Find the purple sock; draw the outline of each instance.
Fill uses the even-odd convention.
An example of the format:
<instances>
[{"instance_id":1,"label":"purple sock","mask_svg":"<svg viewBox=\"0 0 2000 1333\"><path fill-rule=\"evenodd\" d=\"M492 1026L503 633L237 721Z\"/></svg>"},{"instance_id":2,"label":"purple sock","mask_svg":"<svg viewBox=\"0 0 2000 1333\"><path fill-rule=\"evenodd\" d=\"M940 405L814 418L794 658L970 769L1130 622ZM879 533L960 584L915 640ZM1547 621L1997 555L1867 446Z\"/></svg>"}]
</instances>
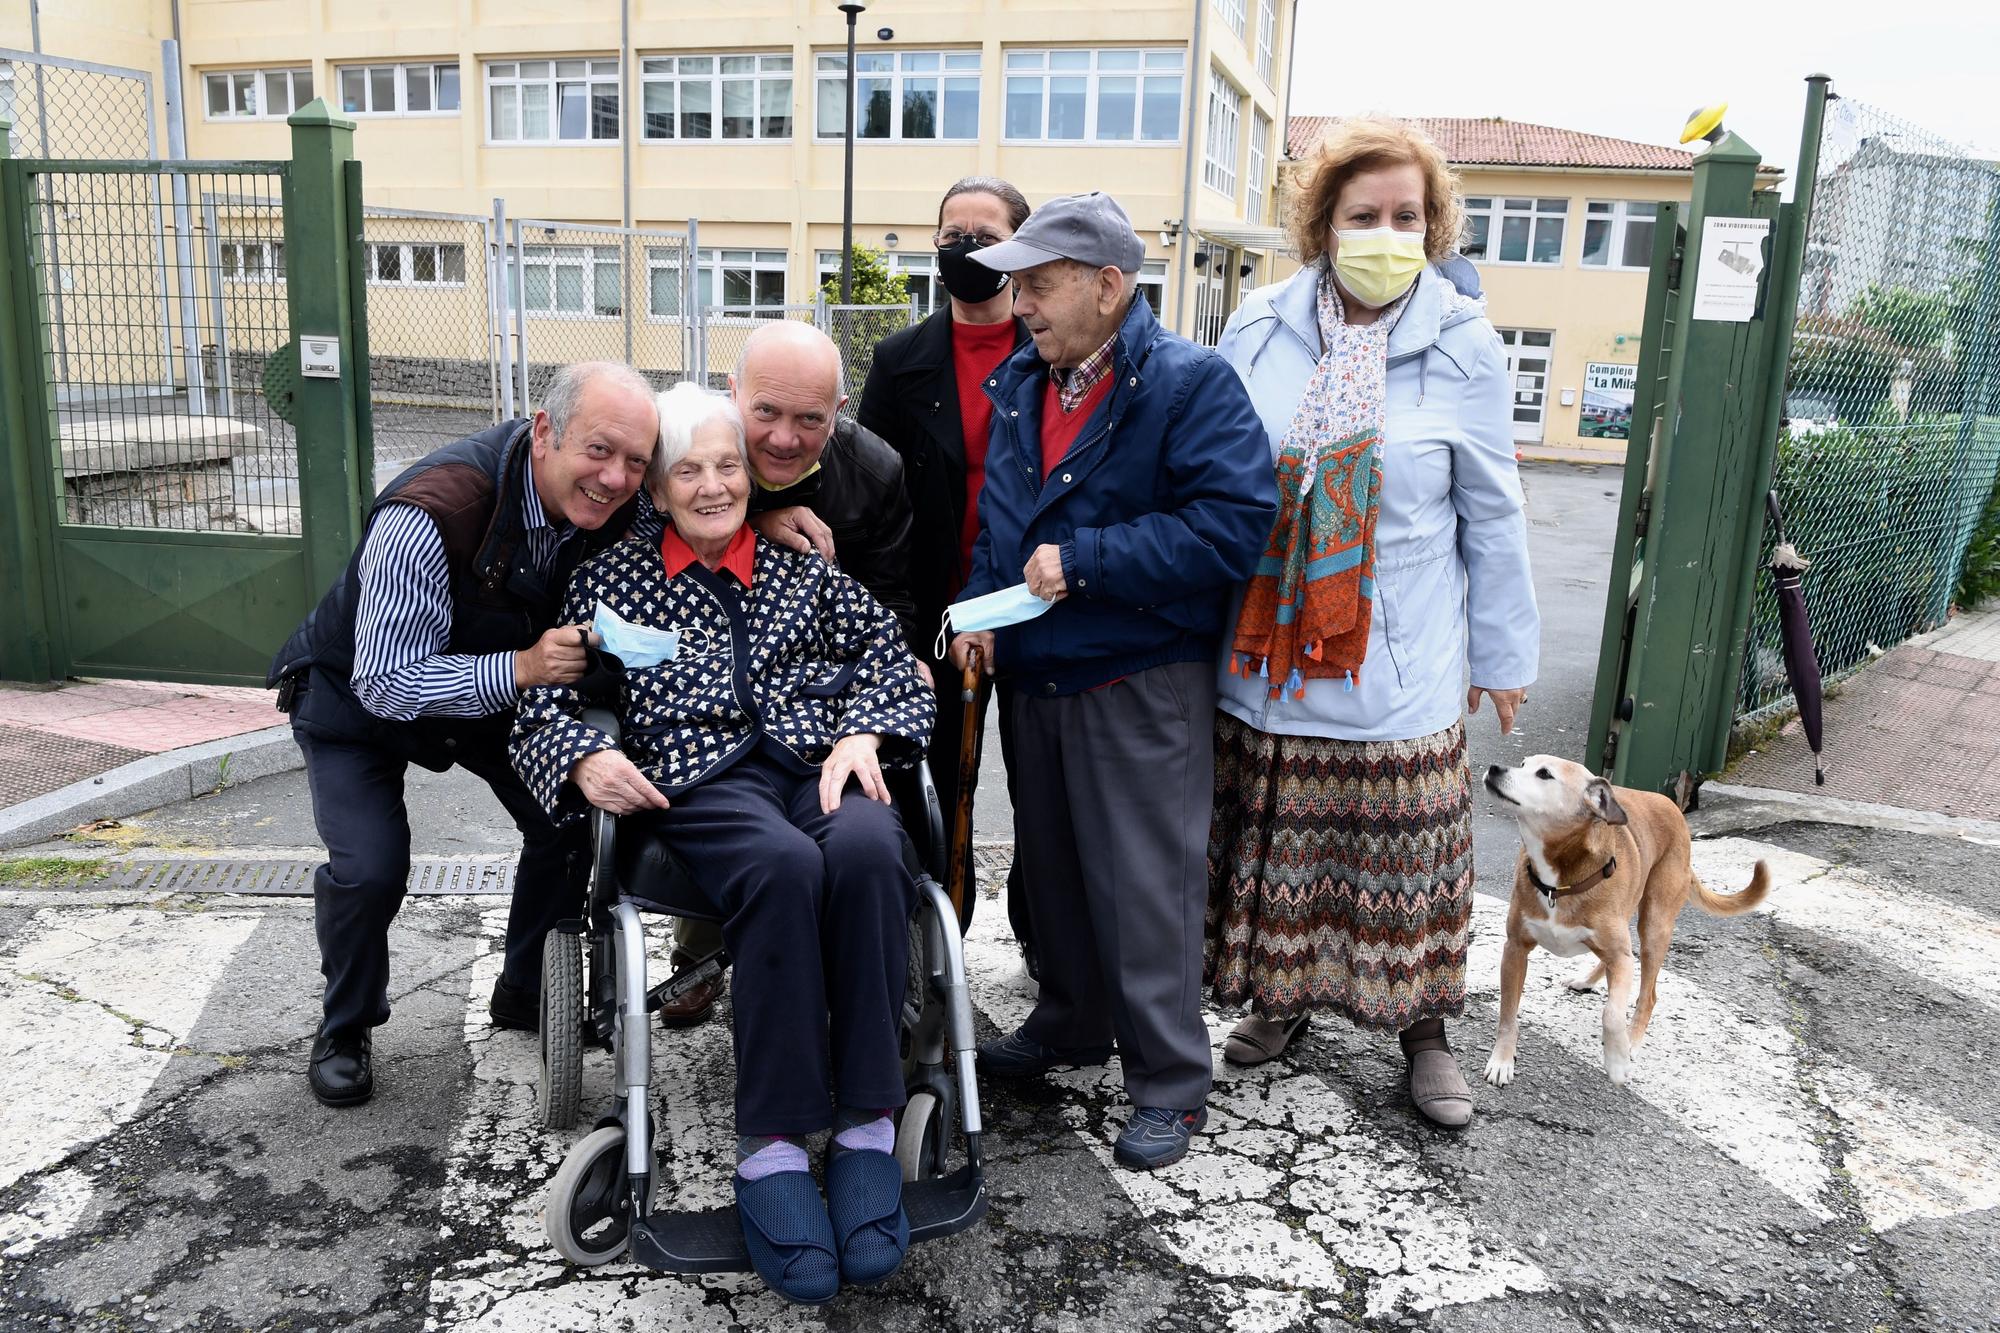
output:
<instances>
[{"instance_id":1,"label":"purple sock","mask_svg":"<svg viewBox=\"0 0 2000 1333\"><path fill-rule=\"evenodd\" d=\"M809 1172L809 1161L803 1148L793 1140L783 1137L745 1136L739 1139L737 1151L737 1174L747 1181L754 1182L782 1172Z\"/></svg>"},{"instance_id":2,"label":"purple sock","mask_svg":"<svg viewBox=\"0 0 2000 1333\"><path fill-rule=\"evenodd\" d=\"M895 1122L888 1111L852 1111L842 1107L836 1122L835 1142L843 1149L875 1151L893 1155L895 1145Z\"/></svg>"}]
</instances>

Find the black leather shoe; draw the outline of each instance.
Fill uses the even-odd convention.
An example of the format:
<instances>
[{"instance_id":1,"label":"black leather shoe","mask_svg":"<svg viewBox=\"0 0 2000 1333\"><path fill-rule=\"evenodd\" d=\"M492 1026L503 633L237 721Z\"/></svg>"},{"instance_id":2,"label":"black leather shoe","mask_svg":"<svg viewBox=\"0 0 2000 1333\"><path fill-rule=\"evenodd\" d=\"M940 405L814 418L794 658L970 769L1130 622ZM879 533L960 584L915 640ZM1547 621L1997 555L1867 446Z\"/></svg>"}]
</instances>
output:
<instances>
[{"instance_id":1,"label":"black leather shoe","mask_svg":"<svg viewBox=\"0 0 2000 1333\"><path fill-rule=\"evenodd\" d=\"M489 1017L494 1027L532 1032L539 1031L540 1007L540 992L538 987L533 989L517 988L507 983L503 978L497 977L489 1004Z\"/></svg>"},{"instance_id":2,"label":"black leather shoe","mask_svg":"<svg viewBox=\"0 0 2000 1333\"><path fill-rule=\"evenodd\" d=\"M345 1107L358 1105L370 1099L374 1090L371 1060L371 1037L365 1032L358 1035L329 1037L322 1034L314 1039L308 1070L309 1083L314 1096L322 1104L331 1107Z\"/></svg>"}]
</instances>

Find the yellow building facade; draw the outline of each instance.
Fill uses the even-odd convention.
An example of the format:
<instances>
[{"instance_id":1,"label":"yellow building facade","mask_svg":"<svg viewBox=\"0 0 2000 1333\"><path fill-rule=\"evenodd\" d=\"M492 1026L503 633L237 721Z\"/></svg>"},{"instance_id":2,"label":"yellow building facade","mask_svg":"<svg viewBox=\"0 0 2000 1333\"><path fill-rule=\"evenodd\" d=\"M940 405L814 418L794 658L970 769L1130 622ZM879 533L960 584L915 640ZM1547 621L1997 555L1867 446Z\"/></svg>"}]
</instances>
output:
<instances>
[{"instance_id":1,"label":"yellow building facade","mask_svg":"<svg viewBox=\"0 0 2000 1333\"><path fill-rule=\"evenodd\" d=\"M1524 454L1622 460L1639 350L1657 203L1690 199L1694 155L1681 150L1558 128L1491 119L1419 118L1415 122L1443 149L1458 175L1468 214L1459 249L1477 265L1490 319L1501 332L1514 380L1514 429ZM1287 191L1333 121L1325 117L1292 117L1288 127Z\"/></svg>"},{"instance_id":2,"label":"yellow building facade","mask_svg":"<svg viewBox=\"0 0 2000 1333\"><path fill-rule=\"evenodd\" d=\"M211 159L285 157L288 113L315 95L353 118L369 206L488 216L499 198L511 217L679 232L698 219L698 301L728 310L809 302L841 251L846 21L832 0L81 0L42 7L42 51L160 72L160 40L178 34L188 156ZM1143 288L1171 325L1215 330L1240 289L1269 274L1294 0L1121 0L1085 7L1058 0L882 0L859 16L854 241L886 252L927 311L939 300L931 240L942 190L967 174L1002 176L1035 202L1095 188L1117 196L1148 246ZM579 350L606 338L590 328L597 284L611 284L654 319L675 286L634 256L614 276L588 243L579 262L567 234L550 234L549 272L526 279ZM402 286L445 286L480 265L455 236L425 237L413 222L374 302L387 313ZM0 19L0 46L28 47L25 16ZM245 273L278 257L251 248L224 257Z\"/></svg>"}]
</instances>

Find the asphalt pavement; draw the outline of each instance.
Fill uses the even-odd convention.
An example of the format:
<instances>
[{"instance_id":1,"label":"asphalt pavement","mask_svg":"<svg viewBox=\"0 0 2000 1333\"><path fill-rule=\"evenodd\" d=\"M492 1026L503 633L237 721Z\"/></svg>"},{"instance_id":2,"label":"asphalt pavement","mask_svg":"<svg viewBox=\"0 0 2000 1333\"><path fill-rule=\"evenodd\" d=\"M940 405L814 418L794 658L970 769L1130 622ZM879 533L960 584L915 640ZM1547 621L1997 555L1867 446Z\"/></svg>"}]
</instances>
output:
<instances>
[{"instance_id":1,"label":"asphalt pavement","mask_svg":"<svg viewBox=\"0 0 2000 1333\"><path fill-rule=\"evenodd\" d=\"M812 1312L785 1308L749 1277L657 1278L623 1264L584 1272L553 1255L538 1216L547 1181L575 1136L534 1124L535 1040L485 1024L505 905L499 896L412 895L394 933L394 1016L376 1040L381 1092L366 1108L329 1112L307 1097L301 1067L316 1012L316 960L309 899L119 887L136 860L303 865L315 843L302 775L266 778L129 821L94 847L67 842L34 851L110 859L67 888L38 862L0 885L0 1073L0 1327L28 1329L1008 1329L1871 1330L2000 1328L2000 1144L1992 1079L2000 988L2000 841L1987 826L1872 827L1797 809L1730 820L1727 801L1698 817L1697 868L1713 889L1738 889L1761 858L1779 885L1768 907L1732 921L1685 913L1632 1084L1611 1086L1598 1053L1601 999L1564 990L1575 962L1535 956L1515 1084L1500 1090L1476 1082L1493 1029L1499 923L1515 845L1512 823L1482 804L1476 827L1480 888L1468 1016L1452 1030L1480 1109L1466 1132L1435 1131L1408 1110L1394 1044L1323 1020L1277 1065L1219 1072L1209 1129L1185 1163L1151 1177L1114 1168L1108 1149L1124 1115L1113 1070L1071 1072L1040 1085L983 1087L992 1212L974 1231L918 1249L891 1283ZM1475 767L1539 751L1580 757L1601 615L1618 470L1529 467L1531 539L1544 627L1544 668L1513 738L1484 713L1470 727ZM730 1040L723 1021L653 1042L665 1191L682 1207L721 1202L728 1173ZM477 782L411 771L413 844L424 864L499 864L518 842ZM1005 932L996 847L968 950L982 1036L1012 1026L1033 1001ZM601 1057L585 1068L586 1106L608 1102L612 1071ZM983 800L978 832L995 843L1009 836L1003 801ZM1235 1016L1209 1014L1217 1044Z\"/></svg>"}]
</instances>

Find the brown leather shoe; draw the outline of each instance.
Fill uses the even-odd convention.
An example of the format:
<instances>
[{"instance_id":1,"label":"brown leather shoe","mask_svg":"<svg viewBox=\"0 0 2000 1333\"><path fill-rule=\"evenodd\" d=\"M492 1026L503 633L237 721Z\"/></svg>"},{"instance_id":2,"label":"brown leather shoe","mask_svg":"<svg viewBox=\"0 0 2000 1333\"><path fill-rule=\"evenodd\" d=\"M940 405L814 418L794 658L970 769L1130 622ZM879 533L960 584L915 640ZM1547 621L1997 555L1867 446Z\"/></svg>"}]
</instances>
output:
<instances>
[{"instance_id":1,"label":"brown leather shoe","mask_svg":"<svg viewBox=\"0 0 2000 1333\"><path fill-rule=\"evenodd\" d=\"M664 1000L659 1011L661 1026L670 1029L682 1029L700 1025L712 1017L716 1002L726 990L726 971L717 971L712 979L698 980L677 995ZM694 965L696 959L677 949L670 957L676 973Z\"/></svg>"}]
</instances>

